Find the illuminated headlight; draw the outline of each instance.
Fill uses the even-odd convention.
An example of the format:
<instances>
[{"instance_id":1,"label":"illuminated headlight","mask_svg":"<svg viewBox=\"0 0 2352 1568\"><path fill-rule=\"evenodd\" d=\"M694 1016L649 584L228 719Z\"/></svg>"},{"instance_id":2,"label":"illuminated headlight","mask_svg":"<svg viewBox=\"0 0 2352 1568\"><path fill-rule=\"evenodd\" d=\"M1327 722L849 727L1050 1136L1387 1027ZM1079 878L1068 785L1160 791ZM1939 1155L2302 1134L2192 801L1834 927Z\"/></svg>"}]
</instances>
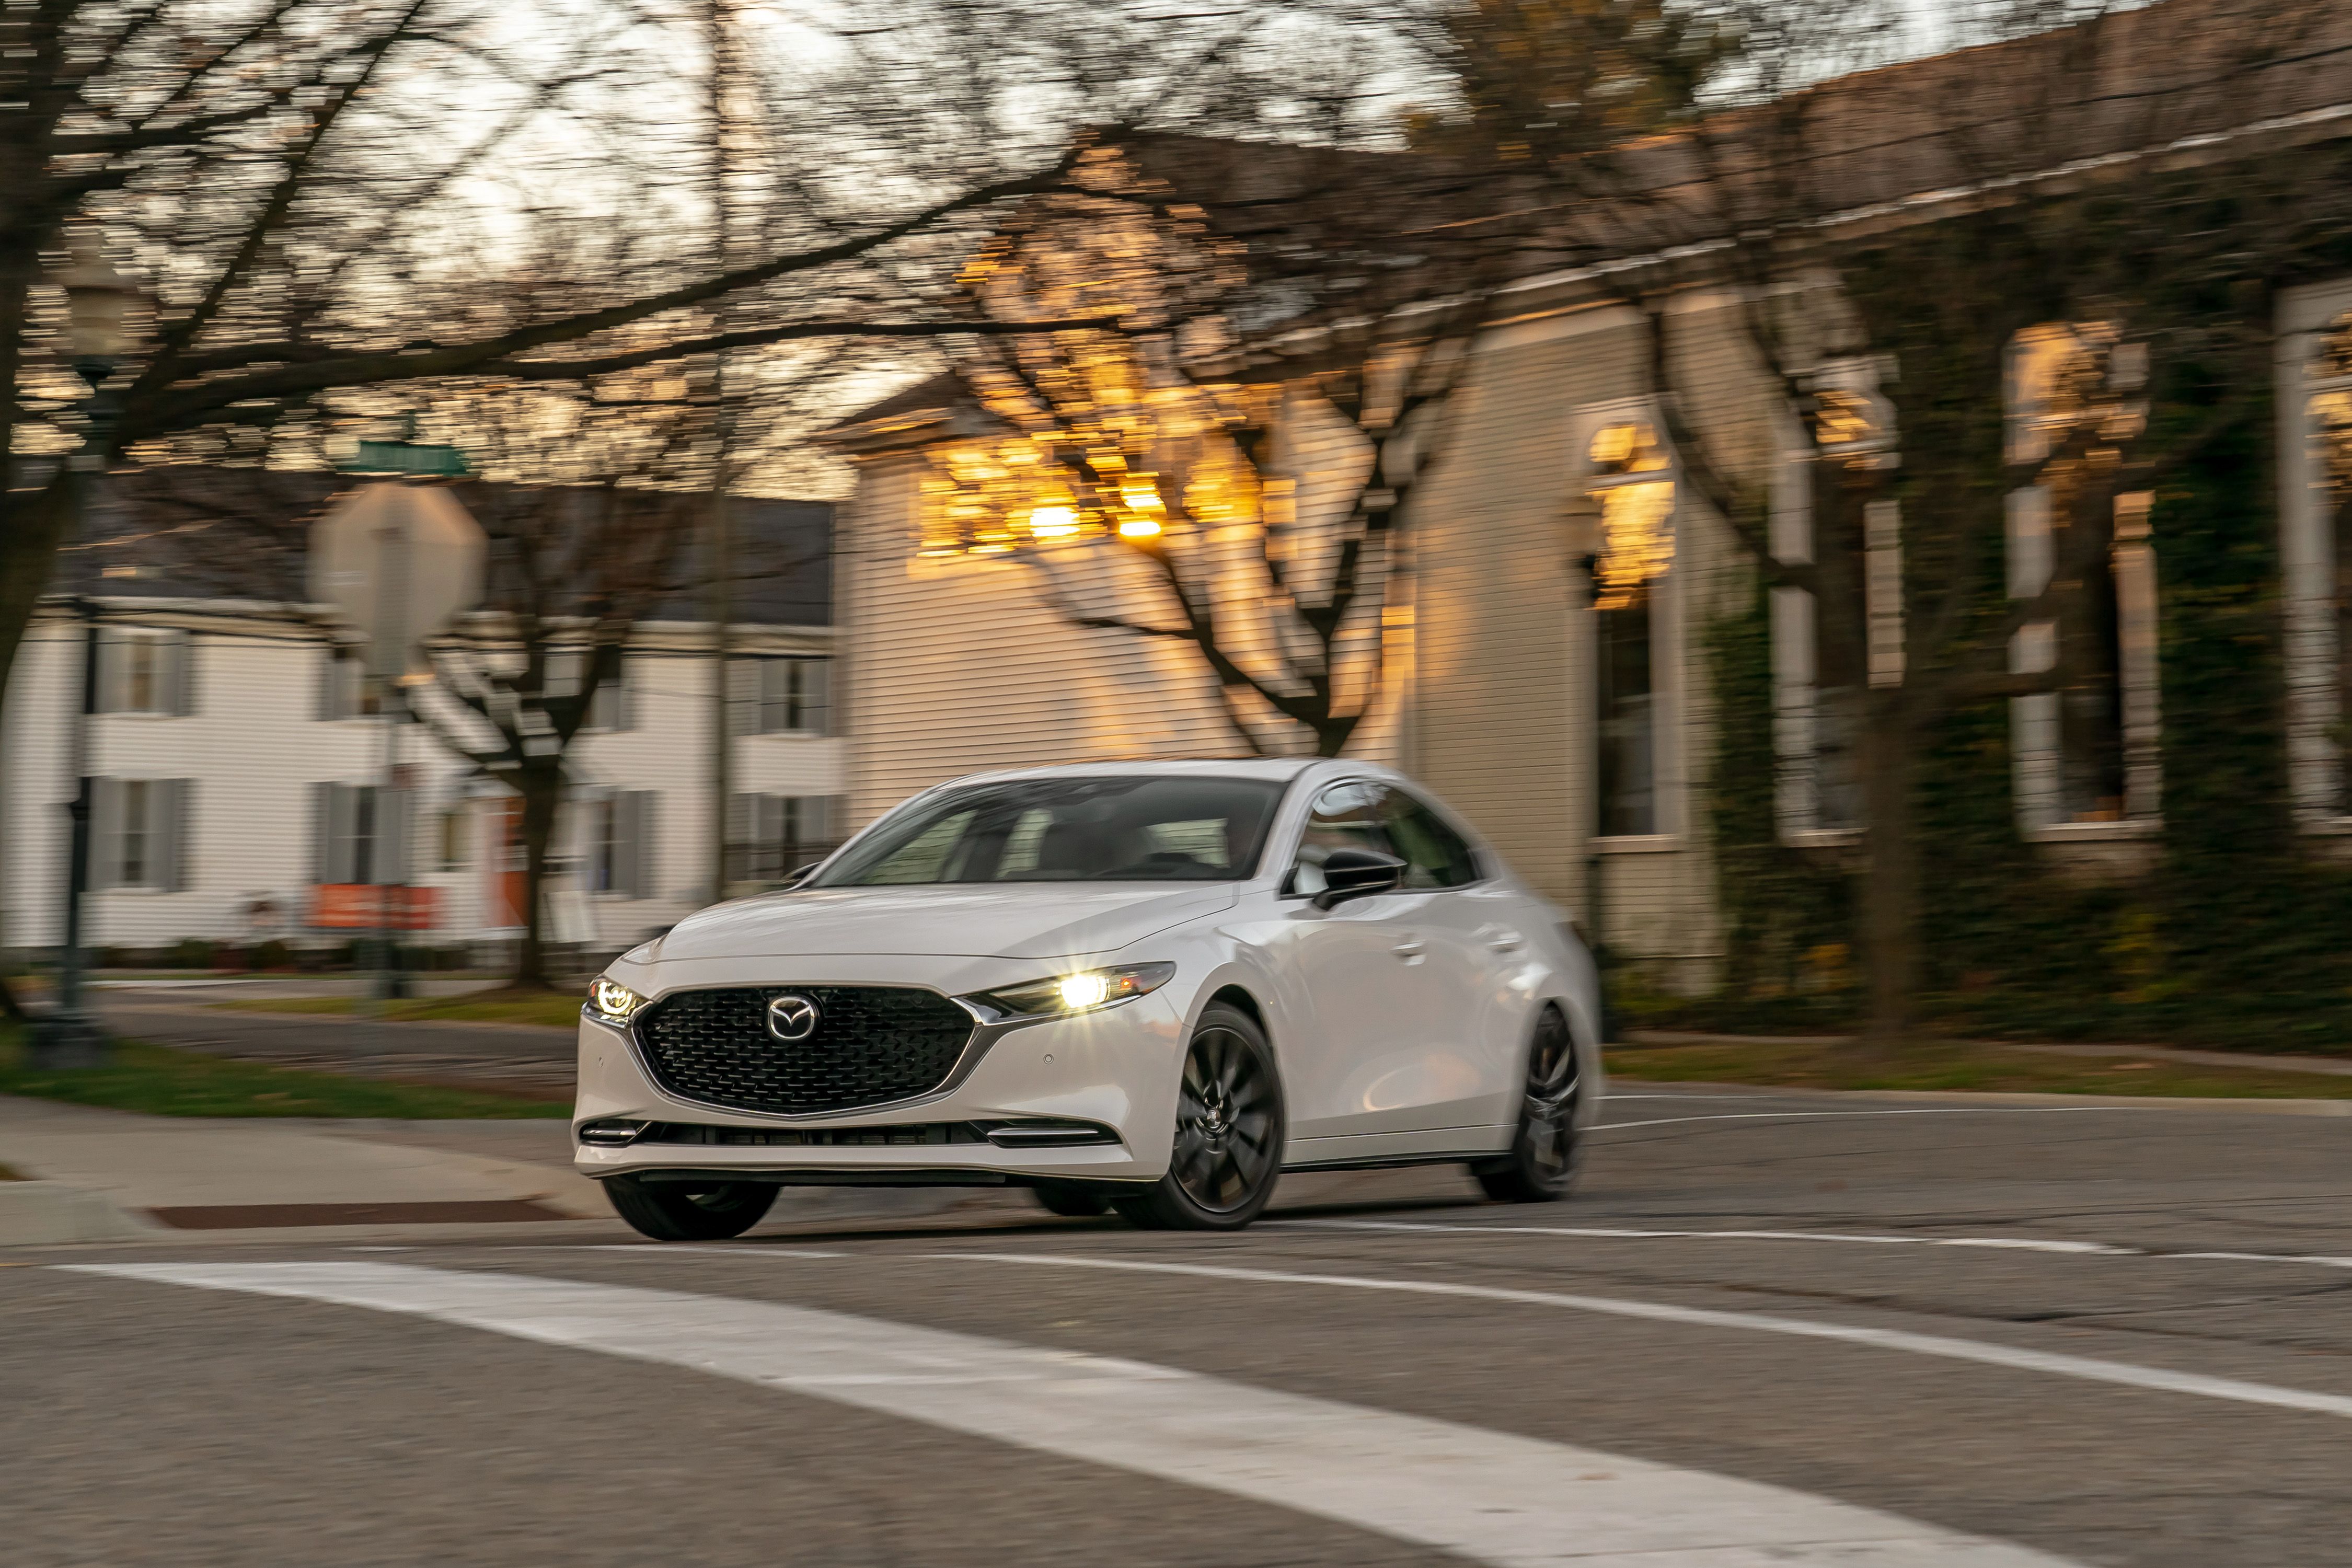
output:
<instances>
[{"instance_id":1,"label":"illuminated headlight","mask_svg":"<svg viewBox=\"0 0 2352 1568\"><path fill-rule=\"evenodd\" d=\"M1143 995L1165 984L1174 974L1175 965L1162 963L1078 972L982 994L974 999L1006 1018L1060 1016L1107 1007Z\"/></svg>"},{"instance_id":2,"label":"illuminated headlight","mask_svg":"<svg viewBox=\"0 0 2352 1568\"><path fill-rule=\"evenodd\" d=\"M616 1024L625 1022L645 1005L646 998L612 980L601 977L591 985L589 995L589 1009L597 1018Z\"/></svg>"}]
</instances>

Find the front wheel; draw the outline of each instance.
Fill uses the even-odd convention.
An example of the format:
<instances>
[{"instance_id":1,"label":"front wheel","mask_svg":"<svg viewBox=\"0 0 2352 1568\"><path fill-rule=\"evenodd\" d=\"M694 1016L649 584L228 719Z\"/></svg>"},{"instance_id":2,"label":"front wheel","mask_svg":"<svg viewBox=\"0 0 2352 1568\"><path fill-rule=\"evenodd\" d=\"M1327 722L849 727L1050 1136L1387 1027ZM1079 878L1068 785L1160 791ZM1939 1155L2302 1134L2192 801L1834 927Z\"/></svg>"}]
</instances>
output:
<instances>
[{"instance_id":1,"label":"front wheel","mask_svg":"<svg viewBox=\"0 0 2352 1568\"><path fill-rule=\"evenodd\" d=\"M616 1212L641 1234L662 1242L727 1240L746 1232L767 1214L778 1191L772 1184L730 1183L698 1188L686 1184L655 1183L630 1176L613 1176L604 1180L604 1192Z\"/></svg>"},{"instance_id":2,"label":"front wheel","mask_svg":"<svg viewBox=\"0 0 2352 1568\"><path fill-rule=\"evenodd\" d=\"M1182 1071L1171 1166L1159 1181L1135 1194L1112 1200L1119 1214L1139 1228L1228 1230L1244 1227L1265 1207L1278 1180L1286 1126L1281 1087L1269 1044L1256 1022L1236 1008L1218 1002L1205 1008L1188 1047Z\"/></svg>"},{"instance_id":3,"label":"front wheel","mask_svg":"<svg viewBox=\"0 0 2352 1568\"><path fill-rule=\"evenodd\" d=\"M1558 1201L1569 1195L1576 1176L1582 1151L1577 1121L1582 1100L1580 1062L1567 1019L1557 1006L1547 1006L1538 1018L1529 1047L1528 1074L1516 1132L1509 1152L1501 1159L1473 1167L1475 1175L1488 1196L1497 1201L1525 1203Z\"/></svg>"}]
</instances>

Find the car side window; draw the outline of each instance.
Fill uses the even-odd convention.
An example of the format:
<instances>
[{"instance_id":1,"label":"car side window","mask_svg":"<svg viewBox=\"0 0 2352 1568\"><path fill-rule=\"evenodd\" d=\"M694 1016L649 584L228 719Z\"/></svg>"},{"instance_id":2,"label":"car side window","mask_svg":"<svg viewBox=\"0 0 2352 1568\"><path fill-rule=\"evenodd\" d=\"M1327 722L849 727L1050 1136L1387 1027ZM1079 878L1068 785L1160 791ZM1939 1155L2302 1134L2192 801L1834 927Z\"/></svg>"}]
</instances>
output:
<instances>
[{"instance_id":1,"label":"car side window","mask_svg":"<svg viewBox=\"0 0 2352 1568\"><path fill-rule=\"evenodd\" d=\"M1404 886L1412 889L1453 888L1466 885L1480 879L1476 858L1469 844L1428 805L1401 789L1388 789L1384 795L1382 814L1384 829L1395 853L1408 862Z\"/></svg>"},{"instance_id":2,"label":"car side window","mask_svg":"<svg viewBox=\"0 0 2352 1568\"><path fill-rule=\"evenodd\" d=\"M1291 892L1307 897L1323 891L1328 887L1320 869L1331 852L1347 847L1387 854L1394 853L1381 821L1381 787L1369 783L1347 783L1328 788L1318 798L1303 832L1290 885Z\"/></svg>"}]
</instances>

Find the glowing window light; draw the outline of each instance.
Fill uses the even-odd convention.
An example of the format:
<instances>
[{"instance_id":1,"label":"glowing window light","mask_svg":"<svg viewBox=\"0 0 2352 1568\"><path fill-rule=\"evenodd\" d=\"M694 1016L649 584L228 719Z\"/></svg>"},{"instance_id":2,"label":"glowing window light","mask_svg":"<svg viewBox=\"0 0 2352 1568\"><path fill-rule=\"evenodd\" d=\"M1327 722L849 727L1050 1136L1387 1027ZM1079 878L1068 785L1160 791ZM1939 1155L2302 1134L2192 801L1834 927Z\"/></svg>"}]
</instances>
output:
<instances>
[{"instance_id":1,"label":"glowing window light","mask_svg":"<svg viewBox=\"0 0 2352 1568\"><path fill-rule=\"evenodd\" d=\"M1161 525L1156 521L1148 517L1134 517L1122 521L1118 531L1121 536L1130 538L1147 538L1158 536L1161 531Z\"/></svg>"},{"instance_id":2,"label":"glowing window light","mask_svg":"<svg viewBox=\"0 0 2352 1568\"><path fill-rule=\"evenodd\" d=\"M1054 505L1035 508L1029 514L1029 527L1033 534L1040 539L1066 537L1076 534L1079 529L1079 521L1076 510L1067 506Z\"/></svg>"}]
</instances>

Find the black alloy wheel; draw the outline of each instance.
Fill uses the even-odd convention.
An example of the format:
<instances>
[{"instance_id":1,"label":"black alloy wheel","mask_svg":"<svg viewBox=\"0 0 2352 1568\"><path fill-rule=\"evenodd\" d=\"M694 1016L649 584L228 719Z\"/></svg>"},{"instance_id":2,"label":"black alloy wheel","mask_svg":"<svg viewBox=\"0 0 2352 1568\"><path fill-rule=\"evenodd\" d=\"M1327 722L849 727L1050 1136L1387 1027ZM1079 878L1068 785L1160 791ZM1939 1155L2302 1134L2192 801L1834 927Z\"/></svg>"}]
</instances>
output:
<instances>
[{"instance_id":1,"label":"black alloy wheel","mask_svg":"<svg viewBox=\"0 0 2352 1568\"><path fill-rule=\"evenodd\" d=\"M1050 1213L1067 1217L1096 1217L1108 1213L1111 1205L1110 1196L1098 1188L1077 1183L1049 1181L1037 1181L1032 1189L1036 1201Z\"/></svg>"},{"instance_id":2,"label":"black alloy wheel","mask_svg":"<svg viewBox=\"0 0 2352 1568\"><path fill-rule=\"evenodd\" d=\"M1205 1008L1189 1044L1180 1087L1171 1167L1165 1176L1135 1194L1113 1199L1114 1206L1131 1223L1147 1229L1236 1230L1249 1224L1266 1205L1278 1180L1286 1127L1281 1087L1270 1046L1256 1022L1236 1008L1220 1002Z\"/></svg>"},{"instance_id":3,"label":"black alloy wheel","mask_svg":"<svg viewBox=\"0 0 2352 1568\"><path fill-rule=\"evenodd\" d=\"M1527 1203L1557 1201L1570 1195L1580 1163L1581 1141L1576 1122L1582 1098L1580 1061L1567 1020L1557 1005L1548 1005L1538 1016L1530 1044L1527 1081L1513 1145L1506 1157L1472 1167L1479 1183L1490 1198L1506 1202Z\"/></svg>"},{"instance_id":4,"label":"black alloy wheel","mask_svg":"<svg viewBox=\"0 0 2352 1568\"><path fill-rule=\"evenodd\" d=\"M604 1178L604 1190L617 1213L640 1233L655 1240L679 1242L730 1239L749 1230L767 1214L778 1192L775 1184L761 1183L729 1183L700 1186L684 1183L657 1183L625 1175Z\"/></svg>"}]
</instances>

